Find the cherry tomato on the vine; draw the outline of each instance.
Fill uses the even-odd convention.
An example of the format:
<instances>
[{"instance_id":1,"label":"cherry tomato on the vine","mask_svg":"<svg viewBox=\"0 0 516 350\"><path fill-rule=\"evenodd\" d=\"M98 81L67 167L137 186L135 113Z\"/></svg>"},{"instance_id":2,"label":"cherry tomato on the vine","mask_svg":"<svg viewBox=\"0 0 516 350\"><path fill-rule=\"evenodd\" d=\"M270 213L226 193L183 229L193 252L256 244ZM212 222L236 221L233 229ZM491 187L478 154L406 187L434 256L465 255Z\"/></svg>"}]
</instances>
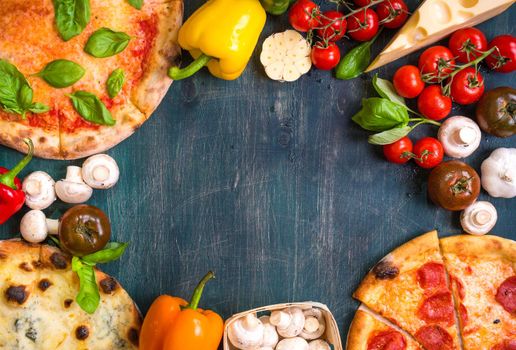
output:
<instances>
[{"instance_id":1,"label":"cherry tomato on the vine","mask_svg":"<svg viewBox=\"0 0 516 350\"><path fill-rule=\"evenodd\" d=\"M319 20L320 10L317 4L310 0L297 0L291 7L289 11L289 21L293 28L301 32L307 32L315 27L319 26Z\"/></svg>"},{"instance_id":2,"label":"cherry tomato on the vine","mask_svg":"<svg viewBox=\"0 0 516 350\"><path fill-rule=\"evenodd\" d=\"M452 101L450 97L443 95L442 89L440 85L432 85L425 88L421 93L418 98L417 103L418 108L421 114L432 120L440 120L444 118L450 114L452 107Z\"/></svg>"},{"instance_id":3,"label":"cherry tomato on the vine","mask_svg":"<svg viewBox=\"0 0 516 350\"><path fill-rule=\"evenodd\" d=\"M454 70L455 64L455 60L452 52L447 48L443 46L434 46L425 50L421 55L419 59L418 66L425 79L425 75L429 82L436 82L440 79L450 74Z\"/></svg>"},{"instance_id":4,"label":"cherry tomato on the vine","mask_svg":"<svg viewBox=\"0 0 516 350\"><path fill-rule=\"evenodd\" d=\"M383 24L386 28L391 29L395 29L400 27L406 22L409 13L408 8L404 0L386 0L379 4L376 10L381 24Z\"/></svg>"},{"instance_id":5,"label":"cherry tomato on the vine","mask_svg":"<svg viewBox=\"0 0 516 350\"><path fill-rule=\"evenodd\" d=\"M362 7L366 6L370 4L372 0L353 0L353 1L357 6L358 7Z\"/></svg>"},{"instance_id":6,"label":"cherry tomato on the vine","mask_svg":"<svg viewBox=\"0 0 516 350\"><path fill-rule=\"evenodd\" d=\"M467 105L475 103L479 101L483 94L485 89L484 80L480 72L476 71L476 69L472 67L468 67L456 74L451 83L451 94L452 100L461 105Z\"/></svg>"},{"instance_id":7,"label":"cherry tomato on the vine","mask_svg":"<svg viewBox=\"0 0 516 350\"><path fill-rule=\"evenodd\" d=\"M487 50L487 40L483 32L476 28L466 28L455 31L450 38L448 46L458 62L467 63L472 61L481 56L483 52Z\"/></svg>"},{"instance_id":8,"label":"cherry tomato on the vine","mask_svg":"<svg viewBox=\"0 0 516 350\"><path fill-rule=\"evenodd\" d=\"M418 67L411 65L406 65L399 68L396 72L393 78L393 84L398 94L406 98L414 98L418 96L424 90L425 84L422 79Z\"/></svg>"},{"instance_id":9,"label":"cherry tomato on the vine","mask_svg":"<svg viewBox=\"0 0 516 350\"><path fill-rule=\"evenodd\" d=\"M385 156L388 161L397 164L403 164L408 162L412 158L413 144L411 140L406 136L391 144L385 145L383 147L383 151Z\"/></svg>"},{"instance_id":10,"label":"cherry tomato on the vine","mask_svg":"<svg viewBox=\"0 0 516 350\"><path fill-rule=\"evenodd\" d=\"M498 72L507 73L511 72L516 70L516 37L511 35L501 35L494 38L489 44L488 49L490 49L495 46L499 49L494 51L491 55L486 58L486 61L491 69L493 69Z\"/></svg>"},{"instance_id":11,"label":"cherry tomato on the vine","mask_svg":"<svg viewBox=\"0 0 516 350\"><path fill-rule=\"evenodd\" d=\"M321 23L317 31L318 36L324 39L331 41L337 41L345 35L347 27L347 21L343 13L336 11L326 11L321 15L320 20Z\"/></svg>"},{"instance_id":12,"label":"cherry tomato on the vine","mask_svg":"<svg viewBox=\"0 0 516 350\"><path fill-rule=\"evenodd\" d=\"M352 15L348 19L348 35L354 40L362 42L371 40L378 32L379 28L379 24L378 15L372 9L368 8L360 11Z\"/></svg>"},{"instance_id":13,"label":"cherry tomato on the vine","mask_svg":"<svg viewBox=\"0 0 516 350\"><path fill-rule=\"evenodd\" d=\"M416 142L413 149L414 157L415 162L421 167L426 169L433 168L440 164L442 161L444 156L444 152L443 147L440 141L434 138L430 137L425 137Z\"/></svg>"},{"instance_id":14,"label":"cherry tomato on the vine","mask_svg":"<svg viewBox=\"0 0 516 350\"><path fill-rule=\"evenodd\" d=\"M311 53L311 59L316 68L323 70L330 70L336 67L340 60L340 51L336 44L330 41L327 46L322 42L317 42L313 47Z\"/></svg>"}]
</instances>

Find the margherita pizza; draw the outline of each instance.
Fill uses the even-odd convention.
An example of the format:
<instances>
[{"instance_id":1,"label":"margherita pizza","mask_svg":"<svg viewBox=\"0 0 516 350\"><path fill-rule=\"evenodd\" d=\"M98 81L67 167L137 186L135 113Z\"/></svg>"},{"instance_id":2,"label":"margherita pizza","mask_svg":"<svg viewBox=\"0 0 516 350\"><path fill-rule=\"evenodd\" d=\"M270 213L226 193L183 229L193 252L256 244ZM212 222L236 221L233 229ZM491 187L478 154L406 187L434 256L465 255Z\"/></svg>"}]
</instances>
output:
<instances>
[{"instance_id":1,"label":"margherita pizza","mask_svg":"<svg viewBox=\"0 0 516 350\"><path fill-rule=\"evenodd\" d=\"M133 133L150 116L166 93L171 82L166 73L168 68L179 55L177 35L182 20L183 0L3 0L0 9L0 111L0 143L25 152L23 137L33 139L36 156L59 159L74 159L103 151L117 144Z\"/></svg>"}]
</instances>

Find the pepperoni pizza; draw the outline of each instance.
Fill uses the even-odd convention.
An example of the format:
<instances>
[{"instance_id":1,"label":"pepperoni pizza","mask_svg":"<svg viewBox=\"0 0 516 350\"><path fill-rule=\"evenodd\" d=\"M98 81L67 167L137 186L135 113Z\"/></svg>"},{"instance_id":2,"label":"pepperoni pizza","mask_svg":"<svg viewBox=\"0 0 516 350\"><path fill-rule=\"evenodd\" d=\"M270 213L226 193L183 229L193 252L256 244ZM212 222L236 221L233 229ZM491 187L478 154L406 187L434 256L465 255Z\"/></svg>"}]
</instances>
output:
<instances>
[{"instance_id":1,"label":"pepperoni pizza","mask_svg":"<svg viewBox=\"0 0 516 350\"><path fill-rule=\"evenodd\" d=\"M167 76L167 69L178 56L177 34L182 21L183 0L2 0L0 8L0 106L0 143L22 151L26 150L22 139L28 137L34 141L36 156L58 159L74 159L103 151L117 144L133 133L150 116L166 93L172 81Z\"/></svg>"}]
</instances>

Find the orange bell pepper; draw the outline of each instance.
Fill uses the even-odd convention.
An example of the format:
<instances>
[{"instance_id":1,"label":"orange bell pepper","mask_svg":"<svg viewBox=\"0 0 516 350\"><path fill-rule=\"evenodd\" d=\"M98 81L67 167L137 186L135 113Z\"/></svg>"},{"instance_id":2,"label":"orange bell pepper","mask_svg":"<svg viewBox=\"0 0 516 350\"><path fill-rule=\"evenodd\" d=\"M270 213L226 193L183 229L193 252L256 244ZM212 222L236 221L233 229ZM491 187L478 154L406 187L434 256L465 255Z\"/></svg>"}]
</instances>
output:
<instances>
[{"instance_id":1,"label":"orange bell pepper","mask_svg":"<svg viewBox=\"0 0 516 350\"><path fill-rule=\"evenodd\" d=\"M140 350L217 350L223 335L223 321L221 317L212 311L199 309L198 306L205 286L207 282L215 277L211 270L201 281L196 288L194 292L190 303L180 298L164 295L157 298L150 308L144 321L140 335Z\"/></svg>"}]
</instances>

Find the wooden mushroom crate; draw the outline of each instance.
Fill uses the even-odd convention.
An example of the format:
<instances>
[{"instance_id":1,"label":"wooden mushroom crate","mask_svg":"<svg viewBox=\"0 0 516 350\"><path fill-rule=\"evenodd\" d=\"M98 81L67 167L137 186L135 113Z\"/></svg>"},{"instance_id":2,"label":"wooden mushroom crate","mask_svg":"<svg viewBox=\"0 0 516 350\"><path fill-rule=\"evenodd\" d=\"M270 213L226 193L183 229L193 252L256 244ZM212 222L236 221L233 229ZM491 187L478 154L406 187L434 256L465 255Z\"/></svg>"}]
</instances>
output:
<instances>
[{"instance_id":1,"label":"wooden mushroom crate","mask_svg":"<svg viewBox=\"0 0 516 350\"><path fill-rule=\"evenodd\" d=\"M267 306L262 307L250 310L234 315L225 322L223 341L223 350L239 350L231 342L228 335L229 329L232 325L236 321L244 318L251 314L255 314L259 317L269 315L274 311L283 310L293 307L297 307L304 311L314 308L321 310L321 312L324 318L326 326L323 334L319 339L325 340L333 350L343 350L343 347L338 326L336 321L333 315L327 306L323 304L315 302L300 302L296 303L286 303ZM279 339L283 339L281 335Z\"/></svg>"}]
</instances>

